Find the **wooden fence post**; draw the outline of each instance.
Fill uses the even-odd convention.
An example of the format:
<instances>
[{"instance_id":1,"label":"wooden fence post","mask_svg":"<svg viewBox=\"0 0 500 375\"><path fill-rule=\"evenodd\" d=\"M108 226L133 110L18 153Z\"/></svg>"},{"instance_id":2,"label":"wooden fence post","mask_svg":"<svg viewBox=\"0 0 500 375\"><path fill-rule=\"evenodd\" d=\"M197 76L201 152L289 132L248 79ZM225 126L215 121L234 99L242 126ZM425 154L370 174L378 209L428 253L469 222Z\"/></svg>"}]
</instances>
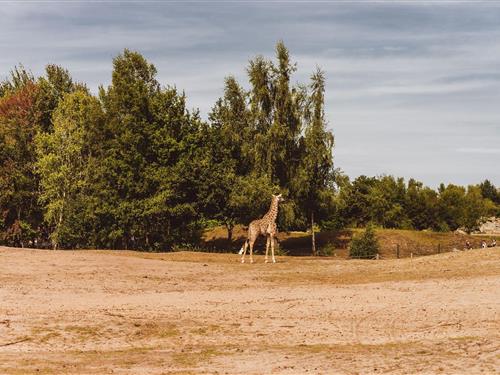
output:
<instances>
[{"instance_id":1,"label":"wooden fence post","mask_svg":"<svg viewBox=\"0 0 500 375\"><path fill-rule=\"evenodd\" d=\"M439 242L438 247L438 254L442 253L441 252L441 245Z\"/></svg>"},{"instance_id":2,"label":"wooden fence post","mask_svg":"<svg viewBox=\"0 0 500 375\"><path fill-rule=\"evenodd\" d=\"M400 257L400 247L398 243L397 245L397 249L396 253L398 260Z\"/></svg>"}]
</instances>

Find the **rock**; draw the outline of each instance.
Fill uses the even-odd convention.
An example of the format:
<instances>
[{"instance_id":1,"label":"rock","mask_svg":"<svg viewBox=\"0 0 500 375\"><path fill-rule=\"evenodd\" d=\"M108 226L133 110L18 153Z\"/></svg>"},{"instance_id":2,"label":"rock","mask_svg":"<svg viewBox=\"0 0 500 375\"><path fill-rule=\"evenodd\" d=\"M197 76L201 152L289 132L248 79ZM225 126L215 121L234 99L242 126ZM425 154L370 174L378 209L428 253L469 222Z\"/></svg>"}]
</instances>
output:
<instances>
[{"instance_id":1,"label":"rock","mask_svg":"<svg viewBox=\"0 0 500 375\"><path fill-rule=\"evenodd\" d=\"M494 217L489 217L491 218L487 218L485 222L479 227L479 232L483 234L496 234L500 235L500 218Z\"/></svg>"}]
</instances>

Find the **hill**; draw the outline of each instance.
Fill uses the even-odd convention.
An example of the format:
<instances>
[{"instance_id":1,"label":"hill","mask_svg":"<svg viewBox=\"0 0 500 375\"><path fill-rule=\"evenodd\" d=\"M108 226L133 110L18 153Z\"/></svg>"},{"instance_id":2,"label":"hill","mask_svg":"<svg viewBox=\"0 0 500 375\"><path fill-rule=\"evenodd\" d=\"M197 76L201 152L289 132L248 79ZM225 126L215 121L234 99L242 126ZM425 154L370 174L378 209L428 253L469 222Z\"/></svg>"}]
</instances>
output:
<instances>
[{"instance_id":1,"label":"hill","mask_svg":"<svg viewBox=\"0 0 500 375\"><path fill-rule=\"evenodd\" d=\"M481 248L481 240L486 240L489 245L494 238L500 243L500 236L489 235L483 236L461 234L450 232L441 232L386 229L377 229L376 234L380 244L382 258L397 258L399 245L399 257L403 258L411 255L418 256L435 254L457 250L464 250L466 240L470 242L473 248ZM233 252L240 248L246 236L246 228L237 225L233 233L234 242L229 244L226 238L227 234L225 227L217 227L205 231L201 245L202 249L215 252ZM360 229L347 229L342 231L320 232L316 233L316 243L319 249L319 253L325 255L333 255L344 258L348 257L348 247L353 235L363 230ZM311 234L306 232L281 232L278 236L279 246L285 254L301 256L311 254ZM257 252L265 251L265 240L262 236L256 244Z\"/></svg>"}]
</instances>

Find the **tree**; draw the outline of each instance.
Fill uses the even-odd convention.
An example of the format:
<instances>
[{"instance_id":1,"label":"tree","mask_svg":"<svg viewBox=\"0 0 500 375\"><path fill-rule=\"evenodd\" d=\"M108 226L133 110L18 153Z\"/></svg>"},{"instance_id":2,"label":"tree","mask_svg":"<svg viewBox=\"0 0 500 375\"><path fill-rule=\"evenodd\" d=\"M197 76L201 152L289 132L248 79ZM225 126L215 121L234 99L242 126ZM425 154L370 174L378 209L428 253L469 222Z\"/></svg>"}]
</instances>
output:
<instances>
[{"instance_id":1,"label":"tree","mask_svg":"<svg viewBox=\"0 0 500 375\"><path fill-rule=\"evenodd\" d=\"M209 117L211 122L210 136L206 138L206 142L209 146L207 152L210 158L205 174L200 175L203 181L200 185L201 199L205 214L223 222L228 232L228 239L231 243L233 227L238 223L247 223L263 214L269 203L271 195L280 189L261 168L256 167L254 159L255 155L253 137L255 133L252 127L250 111L247 107L246 94L233 77L227 77L225 86L224 97L218 100Z\"/></svg>"},{"instance_id":2,"label":"tree","mask_svg":"<svg viewBox=\"0 0 500 375\"><path fill-rule=\"evenodd\" d=\"M142 223L143 206L144 200L152 195L152 187L145 175L147 167L153 159L153 149L151 145L151 136L154 131L152 106L153 98L159 93L160 87L155 78L157 69L136 52L125 50L113 60L112 84L105 90L101 87L100 94L105 113L106 135L102 164L99 170L101 183L96 186L96 193L99 201L104 201L108 204L97 211L101 225L106 228L105 236L99 240L104 246L135 248L138 242L143 244L149 242L147 236L147 226Z\"/></svg>"},{"instance_id":3,"label":"tree","mask_svg":"<svg viewBox=\"0 0 500 375\"><path fill-rule=\"evenodd\" d=\"M377 177L368 192L367 200L370 220L379 225L388 228L407 228L412 226L405 214L404 207L405 201L406 187L403 178L396 179L392 176L384 176Z\"/></svg>"},{"instance_id":4,"label":"tree","mask_svg":"<svg viewBox=\"0 0 500 375\"><path fill-rule=\"evenodd\" d=\"M37 201L38 179L34 172L35 155L34 144L34 138L39 129L36 119L37 113L34 105L38 91L36 84L32 81L32 77L24 70L15 70L9 83L5 85L8 89L0 100L0 222L3 239L7 244L24 246L28 241L33 240L41 220L41 211Z\"/></svg>"},{"instance_id":5,"label":"tree","mask_svg":"<svg viewBox=\"0 0 500 375\"><path fill-rule=\"evenodd\" d=\"M275 181L285 188L289 188L290 183L292 179L300 158L298 151L298 137L301 131L300 112L296 107L296 102L294 99L295 90L290 86L291 75L296 71L296 65L291 63L289 52L283 42L279 41L276 46L276 52L277 64L272 66L273 74L272 93L274 107L273 110L273 121L268 131L267 140L267 161L271 168L270 176Z\"/></svg>"},{"instance_id":6,"label":"tree","mask_svg":"<svg viewBox=\"0 0 500 375\"><path fill-rule=\"evenodd\" d=\"M54 111L65 94L73 92L78 88L79 90L86 91L85 87L82 85L75 85L68 71L60 66L52 64L50 64L45 67L46 76L38 78L37 85L39 89L35 104L39 116L37 120L42 131L47 132L51 132L53 127L52 120L53 111Z\"/></svg>"},{"instance_id":7,"label":"tree","mask_svg":"<svg viewBox=\"0 0 500 375\"><path fill-rule=\"evenodd\" d=\"M101 227L106 229L99 234L99 242L105 246L152 250L173 246L173 244L190 242L196 230L196 223L199 218L197 207L198 174L204 164L203 127L197 111L190 113L186 108L185 94L179 94L175 88L168 87L162 88L156 78L156 68L137 52L126 50L115 58L111 84L106 90L100 89L100 95L105 111L106 123L104 148L98 181L94 183L97 202L106 202L105 206L96 208L97 217Z\"/></svg>"},{"instance_id":8,"label":"tree","mask_svg":"<svg viewBox=\"0 0 500 375\"><path fill-rule=\"evenodd\" d=\"M373 223L369 223L363 233L359 234L352 239L350 246L350 258L373 259L379 252L379 246L374 227Z\"/></svg>"},{"instance_id":9,"label":"tree","mask_svg":"<svg viewBox=\"0 0 500 375\"><path fill-rule=\"evenodd\" d=\"M481 223L481 219L495 212L495 205L491 200L483 198L480 187L470 185L467 190L464 201L464 213L459 223L469 233L477 229Z\"/></svg>"},{"instance_id":10,"label":"tree","mask_svg":"<svg viewBox=\"0 0 500 375\"><path fill-rule=\"evenodd\" d=\"M268 133L273 120L273 94L272 71L272 63L266 60L261 56L257 56L255 59L250 61L247 71L251 87L249 95L251 123L253 134L254 145L253 150L255 163L254 168L256 173L263 174L272 175L273 167L269 159L268 148Z\"/></svg>"},{"instance_id":11,"label":"tree","mask_svg":"<svg viewBox=\"0 0 500 375\"><path fill-rule=\"evenodd\" d=\"M260 217L267 208L271 193L283 192L287 199L280 207L278 224L281 229L311 229L313 255L315 251L315 227L338 229L346 225L363 226L370 222L382 227L448 230L463 227L470 231L475 229L482 217L500 212L500 192L489 180L467 188L441 184L436 191L413 179L406 184L404 179L391 176L360 176L352 182L338 170L333 169L333 135L328 129L325 114L325 75L319 68L314 72L308 85L291 83L296 68L284 43L276 43L275 58L269 61L260 55L250 61L247 70L249 82L248 91L230 75L225 79L223 96L215 102L207 123L201 119L197 110L187 110L186 95L171 86L163 86L158 82L156 68L139 53L125 50L114 59L111 85L99 88L99 97L94 97L83 84L75 83L67 70L57 65L48 65L42 77L36 77L21 65L14 68L8 78L0 83L0 239L3 243L23 246L36 238L45 239L49 225L54 247L78 247L82 246L155 250L190 244L197 240L204 221L215 219L224 224L231 240L234 226Z\"/></svg>"},{"instance_id":12,"label":"tree","mask_svg":"<svg viewBox=\"0 0 500 375\"><path fill-rule=\"evenodd\" d=\"M465 200L466 188L459 186L450 184L445 187L443 185L440 189L438 205L438 214L440 218L441 226L440 230L457 230L464 222L466 201Z\"/></svg>"},{"instance_id":13,"label":"tree","mask_svg":"<svg viewBox=\"0 0 500 375\"><path fill-rule=\"evenodd\" d=\"M438 229L440 224L436 219L438 215L437 209L438 205L438 197L436 192L428 187L424 187L422 183L411 178L409 179L404 205L407 216L411 222L413 228L420 230L432 228Z\"/></svg>"},{"instance_id":14,"label":"tree","mask_svg":"<svg viewBox=\"0 0 500 375\"><path fill-rule=\"evenodd\" d=\"M333 134L326 130L326 122L324 112L324 96L325 86L324 73L319 69L311 76L311 88L312 92L310 100L311 112L311 116L305 116L309 121L302 141L300 166L293 182L294 185L292 189L296 194L299 199L301 207L310 219L310 223L312 244L312 254L316 256L315 236L314 231L315 217L315 213L321 213L321 208L325 205L325 201L334 196L327 193L332 191L333 183L333 160L332 151L334 143Z\"/></svg>"},{"instance_id":15,"label":"tree","mask_svg":"<svg viewBox=\"0 0 500 375\"><path fill-rule=\"evenodd\" d=\"M290 190L291 182L300 160L299 140L302 129L302 120L304 113L306 101L305 89L300 86L295 87L290 84L291 76L296 70L296 65L290 61L290 53L282 41L276 44L276 63L266 60L260 55L251 61L247 70L251 87L249 95L250 107L250 115L252 119L254 132L253 137L255 160L255 169L258 174L267 174L276 183L286 190Z\"/></svg>"},{"instance_id":16,"label":"tree","mask_svg":"<svg viewBox=\"0 0 500 375\"><path fill-rule=\"evenodd\" d=\"M350 184L344 187L345 202L344 205L343 215L351 219L349 221L351 225L361 227L367 225L367 223L371 221L372 217L370 202L369 198L370 192L373 187L377 183L377 179L374 177L368 177L363 175L358 177Z\"/></svg>"},{"instance_id":17,"label":"tree","mask_svg":"<svg viewBox=\"0 0 500 375\"><path fill-rule=\"evenodd\" d=\"M53 120L53 132L44 132L39 134L37 138L37 151L38 155L37 168L40 178L41 191L40 200L45 204L45 219L52 228L51 239L54 250L62 245L73 247L80 241L82 234L82 228L74 225L85 220L80 216L86 211L82 209L83 194L89 181L87 177L92 171L88 170L89 160L92 156L92 146L95 140L92 136L93 129L102 125L103 115L99 101L85 92L78 91L71 94L67 94L59 103L54 113Z\"/></svg>"},{"instance_id":18,"label":"tree","mask_svg":"<svg viewBox=\"0 0 500 375\"><path fill-rule=\"evenodd\" d=\"M145 173L146 183L150 192L149 197L144 200L146 209L142 218L144 244L142 248L151 248L170 247L177 243L188 244L194 242L199 234L198 221L201 216L199 208L199 192L201 181L200 177L204 172L206 168L205 126L201 121L197 112L189 113L186 108L185 96L178 94L174 88L165 88L155 96L153 109L154 119L153 126L155 130L151 139L152 162L146 167ZM140 233L139 228L135 232Z\"/></svg>"},{"instance_id":19,"label":"tree","mask_svg":"<svg viewBox=\"0 0 500 375\"><path fill-rule=\"evenodd\" d=\"M500 193L498 189L487 179L485 179L479 186L481 193L483 197L489 199L494 203L497 205L500 205Z\"/></svg>"},{"instance_id":20,"label":"tree","mask_svg":"<svg viewBox=\"0 0 500 375\"><path fill-rule=\"evenodd\" d=\"M73 84L67 71L54 65L49 65L46 70L47 78L43 77L35 79L31 72L20 65L12 70L9 78L0 84L1 107L0 112L0 158L2 162L0 184L5 185L0 194L0 201L2 216L2 229L4 240L10 244L24 244L42 235L43 230L42 215L42 209L38 201L39 187L39 179L34 167L36 160L34 138L41 131L51 129L52 113L63 94L72 90ZM57 94L53 93L55 87Z\"/></svg>"},{"instance_id":21,"label":"tree","mask_svg":"<svg viewBox=\"0 0 500 375\"><path fill-rule=\"evenodd\" d=\"M21 64L16 66L11 70L9 78L0 83L0 97L7 96L9 93L12 94L21 89L27 86L31 86L35 83L35 79L32 73L28 70Z\"/></svg>"},{"instance_id":22,"label":"tree","mask_svg":"<svg viewBox=\"0 0 500 375\"><path fill-rule=\"evenodd\" d=\"M217 153L216 157L218 162L229 161L233 164L234 172L238 175L246 175L254 171L254 154L252 138L253 134L252 129L250 112L247 107L247 94L242 88L233 76L228 76L225 81L224 96L217 101L209 116L212 132L215 141L212 145L212 150Z\"/></svg>"}]
</instances>

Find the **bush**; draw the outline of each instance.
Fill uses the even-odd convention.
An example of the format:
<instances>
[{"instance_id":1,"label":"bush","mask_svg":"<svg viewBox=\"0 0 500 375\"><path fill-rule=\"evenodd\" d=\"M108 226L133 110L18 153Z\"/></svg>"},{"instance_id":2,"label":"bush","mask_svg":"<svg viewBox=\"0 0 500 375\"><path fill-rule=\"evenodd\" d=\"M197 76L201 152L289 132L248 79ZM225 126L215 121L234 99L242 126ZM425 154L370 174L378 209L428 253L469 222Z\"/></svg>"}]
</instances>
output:
<instances>
[{"instance_id":1,"label":"bush","mask_svg":"<svg viewBox=\"0 0 500 375\"><path fill-rule=\"evenodd\" d=\"M350 247L350 258L370 259L374 258L379 252L379 246L377 238L376 238L373 224L369 223L364 232L355 236L351 242Z\"/></svg>"},{"instance_id":2,"label":"bush","mask_svg":"<svg viewBox=\"0 0 500 375\"><path fill-rule=\"evenodd\" d=\"M321 256L326 256L328 257L335 256L335 246L333 243L329 242L328 243L318 249L318 255Z\"/></svg>"}]
</instances>

